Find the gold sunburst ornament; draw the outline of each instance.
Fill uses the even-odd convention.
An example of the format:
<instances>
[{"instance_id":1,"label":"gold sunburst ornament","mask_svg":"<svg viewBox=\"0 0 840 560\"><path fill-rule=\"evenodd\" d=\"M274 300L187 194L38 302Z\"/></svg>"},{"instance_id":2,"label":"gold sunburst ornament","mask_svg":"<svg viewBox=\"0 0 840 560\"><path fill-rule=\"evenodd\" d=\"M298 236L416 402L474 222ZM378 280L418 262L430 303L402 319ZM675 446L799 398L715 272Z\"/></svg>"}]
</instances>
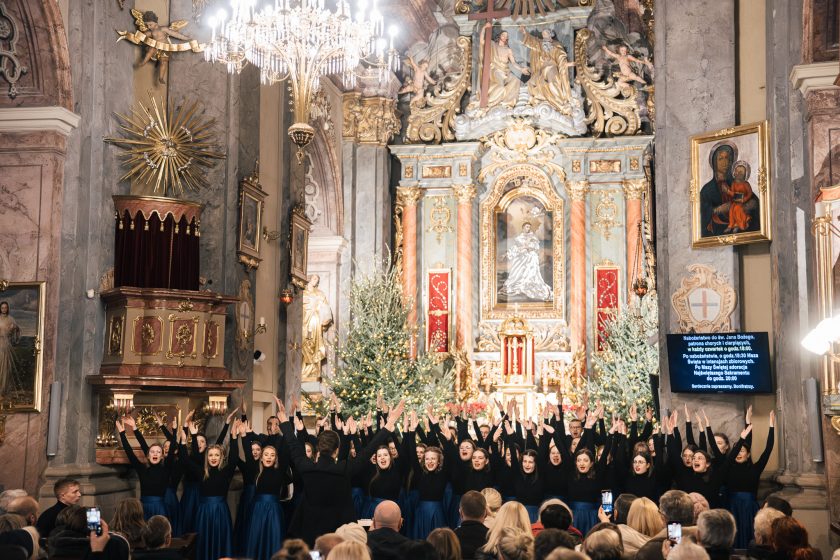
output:
<instances>
[{"instance_id":1,"label":"gold sunburst ornament","mask_svg":"<svg viewBox=\"0 0 840 560\"><path fill-rule=\"evenodd\" d=\"M134 179L147 185L154 185L154 193L166 196L169 191L177 195L183 195L186 190L195 191L208 186L202 171L213 166L212 159L225 159L226 155L216 150L213 129L216 119L203 119L197 101L179 106L174 110L165 108L155 98L151 98L149 107L138 101L128 115L115 113L124 137L106 137L105 141L121 148L122 165L129 169L119 180Z\"/></svg>"}]
</instances>

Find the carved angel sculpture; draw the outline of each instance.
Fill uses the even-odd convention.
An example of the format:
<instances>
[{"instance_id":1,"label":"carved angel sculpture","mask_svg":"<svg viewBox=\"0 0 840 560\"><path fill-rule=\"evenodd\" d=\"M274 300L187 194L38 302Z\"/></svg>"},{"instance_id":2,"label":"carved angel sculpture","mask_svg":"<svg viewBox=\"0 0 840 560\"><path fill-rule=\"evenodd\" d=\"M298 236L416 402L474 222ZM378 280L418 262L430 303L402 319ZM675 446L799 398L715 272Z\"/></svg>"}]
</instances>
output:
<instances>
[{"instance_id":1,"label":"carved angel sculpture","mask_svg":"<svg viewBox=\"0 0 840 560\"><path fill-rule=\"evenodd\" d=\"M134 67L141 67L151 61L156 61L158 66L157 79L159 83L165 84L168 70L169 53L190 50L197 52L203 51L203 46L178 31L183 28L189 23L185 20L172 21L168 26L161 25L155 12L151 11L141 12L135 9L131 9L131 13L135 20L137 31L133 32L123 31L118 31L118 41L125 39L135 44L145 46L144 58ZM172 43L172 38L181 40L186 43Z\"/></svg>"}]
</instances>

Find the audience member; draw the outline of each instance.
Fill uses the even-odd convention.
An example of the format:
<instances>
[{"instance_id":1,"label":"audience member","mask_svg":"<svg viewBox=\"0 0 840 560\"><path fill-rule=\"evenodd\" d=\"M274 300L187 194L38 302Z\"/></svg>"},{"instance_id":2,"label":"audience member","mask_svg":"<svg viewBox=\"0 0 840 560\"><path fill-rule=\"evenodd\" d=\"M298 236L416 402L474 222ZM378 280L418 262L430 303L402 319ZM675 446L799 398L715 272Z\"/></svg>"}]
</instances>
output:
<instances>
[{"instance_id":1,"label":"audience member","mask_svg":"<svg viewBox=\"0 0 840 560\"><path fill-rule=\"evenodd\" d=\"M301 539L288 539L283 542L283 546L279 551L272 555L271 560L311 560L310 550L306 542Z\"/></svg>"},{"instance_id":2,"label":"audience member","mask_svg":"<svg viewBox=\"0 0 840 560\"><path fill-rule=\"evenodd\" d=\"M354 541L344 541L333 548L330 554L331 560L371 560L371 556L367 546L361 543Z\"/></svg>"},{"instance_id":3,"label":"audience member","mask_svg":"<svg viewBox=\"0 0 840 560\"><path fill-rule=\"evenodd\" d=\"M771 540L771 526L774 521L779 518L785 517L784 513L772 507L764 507L759 510L754 519L754 540L748 545L747 552L747 557L757 560L765 560L773 552Z\"/></svg>"},{"instance_id":4,"label":"audience member","mask_svg":"<svg viewBox=\"0 0 840 560\"><path fill-rule=\"evenodd\" d=\"M627 524L627 517L633 502L639 498L632 494L626 493L622 493L615 499L614 506L614 522L619 525L623 524Z\"/></svg>"},{"instance_id":5,"label":"audience member","mask_svg":"<svg viewBox=\"0 0 840 560\"><path fill-rule=\"evenodd\" d=\"M687 539L683 539L680 544L673 546L667 556L667 560L710 560L709 553L701 546L692 542Z\"/></svg>"},{"instance_id":6,"label":"audience member","mask_svg":"<svg viewBox=\"0 0 840 560\"><path fill-rule=\"evenodd\" d=\"M371 528L367 536L367 543L370 549L373 560L400 560L400 547L410 539L400 533L403 521L400 508L395 502L387 500L377 505L374 511Z\"/></svg>"},{"instance_id":7,"label":"audience member","mask_svg":"<svg viewBox=\"0 0 840 560\"><path fill-rule=\"evenodd\" d=\"M573 520L573 515L571 510L566 504L559 500L540 509L540 520L541 530L552 528L568 532L574 538L577 544L581 541L583 536L577 529L572 526ZM538 534L539 531L534 530L534 535Z\"/></svg>"},{"instance_id":8,"label":"audience member","mask_svg":"<svg viewBox=\"0 0 840 560\"><path fill-rule=\"evenodd\" d=\"M794 518L785 516L774 520L771 525L771 540L773 553L768 557L772 560L821 560L821 553L809 545L808 533L804 526Z\"/></svg>"},{"instance_id":9,"label":"audience member","mask_svg":"<svg viewBox=\"0 0 840 560\"><path fill-rule=\"evenodd\" d=\"M503 502L501 494L494 488L484 488L481 492L485 498L487 505L487 514L485 518L484 523L489 529L493 528L497 514L502 505Z\"/></svg>"},{"instance_id":10,"label":"audience member","mask_svg":"<svg viewBox=\"0 0 840 560\"><path fill-rule=\"evenodd\" d=\"M550 528L546 528L537 535L534 540L534 560L545 560L548 555L558 547L566 548L572 550L574 549L577 543L576 539L567 532L559 529Z\"/></svg>"},{"instance_id":11,"label":"audience member","mask_svg":"<svg viewBox=\"0 0 840 560\"><path fill-rule=\"evenodd\" d=\"M408 540L400 547L400 556L405 560L440 560L440 557L437 551L432 544L424 540Z\"/></svg>"},{"instance_id":12,"label":"audience member","mask_svg":"<svg viewBox=\"0 0 840 560\"><path fill-rule=\"evenodd\" d=\"M764 501L761 508L772 508L782 512L785 516L791 517L793 514L793 509L791 505L787 500L775 495L769 495Z\"/></svg>"},{"instance_id":13,"label":"audience member","mask_svg":"<svg viewBox=\"0 0 840 560\"><path fill-rule=\"evenodd\" d=\"M530 534L531 530L530 518L525 507L517 502L507 502L499 509L494 526L488 533L487 543L479 550L481 554L477 552L476 557L481 558L495 558L498 552L497 548L503 533L509 529L517 529ZM506 560L513 560L509 558Z\"/></svg>"},{"instance_id":14,"label":"audience member","mask_svg":"<svg viewBox=\"0 0 840 560\"><path fill-rule=\"evenodd\" d=\"M19 515L12 513L6 513L1 515L0 516L0 533L16 530L23 529L26 525L25 519Z\"/></svg>"},{"instance_id":15,"label":"audience member","mask_svg":"<svg viewBox=\"0 0 840 560\"><path fill-rule=\"evenodd\" d=\"M55 482L54 489L54 494L57 500L56 504L47 509L39 516L36 527L42 538L48 538L56 525L58 516L61 511L69 506L77 504L82 497L79 482L70 478L63 478Z\"/></svg>"},{"instance_id":16,"label":"audience member","mask_svg":"<svg viewBox=\"0 0 840 560\"><path fill-rule=\"evenodd\" d=\"M546 560L591 560L588 556L580 552L573 550L568 550L564 548L558 548L546 557Z\"/></svg>"},{"instance_id":17,"label":"audience member","mask_svg":"<svg viewBox=\"0 0 840 560\"><path fill-rule=\"evenodd\" d=\"M337 528L335 532L344 541L349 541L358 542L362 544L368 544L368 534L364 527L358 523L354 522L345 524Z\"/></svg>"},{"instance_id":18,"label":"audience member","mask_svg":"<svg viewBox=\"0 0 840 560\"><path fill-rule=\"evenodd\" d=\"M701 513L710 509L710 506L708 501L703 495L696 492L689 493L689 495L692 500L694 509L694 520L696 525L698 517Z\"/></svg>"},{"instance_id":19,"label":"audience member","mask_svg":"<svg viewBox=\"0 0 840 560\"><path fill-rule=\"evenodd\" d=\"M26 491L22 489L11 489L0 492L0 515L7 513L10 513L10 505L14 500L28 495Z\"/></svg>"},{"instance_id":20,"label":"audience member","mask_svg":"<svg viewBox=\"0 0 840 560\"><path fill-rule=\"evenodd\" d=\"M660 532L664 526L661 514L655 504L647 498L636 498L630 505L628 509L623 515L624 522L615 521L621 536L625 556L635 556L639 549ZM618 500L616 500L615 510L617 519L622 516L618 513ZM622 494L619 498L628 495ZM627 520L632 518L632 523ZM658 529L653 530L658 524Z\"/></svg>"},{"instance_id":21,"label":"audience member","mask_svg":"<svg viewBox=\"0 0 840 560\"><path fill-rule=\"evenodd\" d=\"M48 548L51 556L74 558L82 558L89 550L89 534L87 527L86 509L76 504L67 506L61 510L55 521L55 528L50 532L48 540Z\"/></svg>"},{"instance_id":22,"label":"audience member","mask_svg":"<svg viewBox=\"0 0 840 560\"><path fill-rule=\"evenodd\" d=\"M499 560L532 560L534 553L534 539L530 532L530 528L526 529L521 529L513 527L504 527L501 533L498 541L496 558Z\"/></svg>"},{"instance_id":23,"label":"audience member","mask_svg":"<svg viewBox=\"0 0 840 560\"><path fill-rule=\"evenodd\" d=\"M459 541L454 532L448 528L437 528L430 533L426 540L433 545L441 560L462 560L462 553Z\"/></svg>"},{"instance_id":24,"label":"audience member","mask_svg":"<svg viewBox=\"0 0 840 560\"><path fill-rule=\"evenodd\" d=\"M39 551L37 531L30 527L4 532L0 532L0 545L20 546L25 550L29 559L34 560L39 557Z\"/></svg>"},{"instance_id":25,"label":"audience member","mask_svg":"<svg viewBox=\"0 0 840 560\"><path fill-rule=\"evenodd\" d=\"M172 528L169 520L165 517L160 515L156 515L149 518L142 533L142 539L146 548L143 550L135 550L133 554L133 560L179 560L183 557L178 550L169 548L171 544Z\"/></svg>"},{"instance_id":26,"label":"audience member","mask_svg":"<svg viewBox=\"0 0 840 560\"><path fill-rule=\"evenodd\" d=\"M582 551L589 556L590 560L621 560L624 551L620 533L614 525L609 524L599 523L590 530L583 542Z\"/></svg>"},{"instance_id":27,"label":"audience member","mask_svg":"<svg viewBox=\"0 0 840 560\"><path fill-rule=\"evenodd\" d=\"M136 498L129 498L121 501L118 505L110 526L111 532L120 534L126 538L132 550L146 548L143 539L143 534L146 529L146 523L144 518L142 502Z\"/></svg>"},{"instance_id":28,"label":"audience member","mask_svg":"<svg viewBox=\"0 0 840 560\"><path fill-rule=\"evenodd\" d=\"M26 525L31 526L35 526L39 517L39 504L33 497L29 496L17 497L8 504L8 513L13 513L19 515L25 519Z\"/></svg>"},{"instance_id":29,"label":"audience member","mask_svg":"<svg viewBox=\"0 0 840 560\"><path fill-rule=\"evenodd\" d=\"M336 533L327 533L317 538L314 544L314 551L318 553L320 560L326 560L333 548L345 540L342 537Z\"/></svg>"},{"instance_id":30,"label":"audience member","mask_svg":"<svg viewBox=\"0 0 840 560\"><path fill-rule=\"evenodd\" d=\"M728 560L735 540L736 528L735 520L732 514L724 509L711 509L700 514L697 521L697 531L696 535L697 543L705 548L711 560Z\"/></svg>"},{"instance_id":31,"label":"audience member","mask_svg":"<svg viewBox=\"0 0 840 560\"><path fill-rule=\"evenodd\" d=\"M659 509L666 523L677 523L681 524L682 538L695 537L697 530L694 519L694 505L689 495L681 490L670 490L661 496L659 502ZM664 560L662 548L667 536L667 526L640 548L636 556L636 560Z\"/></svg>"},{"instance_id":32,"label":"audience member","mask_svg":"<svg viewBox=\"0 0 840 560\"><path fill-rule=\"evenodd\" d=\"M462 557L466 560L475 558L476 551L486 544L489 530L484 524L487 513L487 502L485 497L482 493L475 491L468 491L461 498L459 510L461 518L461 525L454 531L460 545Z\"/></svg>"}]
</instances>

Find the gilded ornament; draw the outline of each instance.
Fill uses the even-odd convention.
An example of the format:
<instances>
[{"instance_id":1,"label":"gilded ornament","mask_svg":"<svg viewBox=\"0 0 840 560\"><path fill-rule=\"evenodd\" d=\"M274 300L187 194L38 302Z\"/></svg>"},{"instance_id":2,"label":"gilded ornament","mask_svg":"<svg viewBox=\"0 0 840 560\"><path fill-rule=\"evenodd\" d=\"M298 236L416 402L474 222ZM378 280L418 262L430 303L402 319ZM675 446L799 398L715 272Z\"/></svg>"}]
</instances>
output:
<instances>
[{"instance_id":1,"label":"gilded ornament","mask_svg":"<svg viewBox=\"0 0 840 560\"><path fill-rule=\"evenodd\" d=\"M639 157L631 157L630 160L629 167L631 171L638 171L640 167Z\"/></svg>"},{"instance_id":2,"label":"gilded ornament","mask_svg":"<svg viewBox=\"0 0 840 560\"><path fill-rule=\"evenodd\" d=\"M832 428L836 431L839 436L840 434L840 415L833 415L835 416L831 416L830 421Z\"/></svg>"},{"instance_id":3,"label":"gilded ornament","mask_svg":"<svg viewBox=\"0 0 840 560\"><path fill-rule=\"evenodd\" d=\"M444 233L451 233L455 230L450 224L452 214L451 210L446 203L447 196L436 196L427 198L432 204L429 216L431 222L426 232L435 233L437 242L441 243Z\"/></svg>"},{"instance_id":4,"label":"gilded ornament","mask_svg":"<svg viewBox=\"0 0 840 560\"><path fill-rule=\"evenodd\" d=\"M416 206L422 196L422 190L418 187L397 187L397 193L398 205L403 207L410 206Z\"/></svg>"},{"instance_id":5,"label":"gilded ornament","mask_svg":"<svg viewBox=\"0 0 840 560\"><path fill-rule=\"evenodd\" d=\"M463 177L467 176L467 173L468 167L466 163L459 163L459 176Z\"/></svg>"},{"instance_id":6,"label":"gilded ornament","mask_svg":"<svg viewBox=\"0 0 840 560\"><path fill-rule=\"evenodd\" d=\"M414 176L414 166L412 165L406 165L404 169L404 175L403 173L404 178L413 178Z\"/></svg>"},{"instance_id":7,"label":"gilded ornament","mask_svg":"<svg viewBox=\"0 0 840 560\"><path fill-rule=\"evenodd\" d=\"M628 200L641 200L646 192L647 190L647 179L629 179L622 182L622 186L625 197Z\"/></svg>"},{"instance_id":8,"label":"gilded ornament","mask_svg":"<svg viewBox=\"0 0 840 560\"><path fill-rule=\"evenodd\" d=\"M114 356L122 355L123 351L123 338L124 316L118 315L111 318L110 326L108 351L109 355Z\"/></svg>"},{"instance_id":9,"label":"gilded ornament","mask_svg":"<svg viewBox=\"0 0 840 560\"><path fill-rule=\"evenodd\" d=\"M471 204L477 193L477 190L475 186L471 184L465 184L463 185L453 185L452 189L459 204Z\"/></svg>"},{"instance_id":10,"label":"gilded ornament","mask_svg":"<svg viewBox=\"0 0 840 560\"><path fill-rule=\"evenodd\" d=\"M572 163L572 171L575 173L580 173L582 168L582 165L580 160L573 160Z\"/></svg>"},{"instance_id":11,"label":"gilded ornament","mask_svg":"<svg viewBox=\"0 0 840 560\"><path fill-rule=\"evenodd\" d=\"M450 165L435 165L431 166L425 165L421 167L421 174L422 178L450 178L452 169Z\"/></svg>"},{"instance_id":12,"label":"gilded ornament","mask_svg":"<svg viewBox=\"0 0 840 560\"><path fill-rule=\"evenodd\" d=\"M551 133L542 129L535 129L526 118L516 118L506 129L496 132L489 136L481 138L481 142L491 151L489 164L484 165L478 176L478 180L483 180L514 164L521 164L528 163L540 165L556 175L561 182L566 179L565 169L554 161L556 155L554 150L553 145L562 135Z\"/></svg>"},{"instance_id":13,"label":"gilded ornament","mask_svg":"<svg viewBox=\"0 0 840 560\"><path fill-rule=\"evenodd\" d=\"M731 316L737 304L737 295L727 278L710 266L697 264L687 266L690 276L683 278L679 286L670 299L678 317L678 322L681 332L715 333L732 331Z\"/></svg>"},{"instance_id":14,"label":"gilded ornament","mask_svg":"<svg viewBox=\"0 0 840 560\"><path fill-rule=\"evenodd\" d=\"M215 137L212 130L216 119L204 119L198 113L199 103L195 101L188 105L181 105L175 111L159 106L158 101L151 97L151 108L138 101L129 115L115 114L125 137L105 137L105 141L121 148L120 156L128 170L119 180L135 179L147 185L154 185L154 192L165 196L171 190L174 194L183 195L186 190L195 191L206 187L208 183L199 170L212 167L211 159L225 159L224 153L215 151L213 144ZM132 221L130 229L135 228Z\"/></svg>"},{"instance_id":15,"label":"gilded ornament","mask_svg":"<svg viewBox=\"0 0 840 560\"><path fill-rule=\"evenodd\" d=\"M594 214L593 226L598 229L606 240L610 240L612 233L612 229L621 226L617 219L618 215L618 208L610 191L597 191L598 201L595 207Z\"/></svg>"},{"instance_id":16,"label":"gilded ornament","mask_svg":"<svg viewBox=\"0 0 840 560\"><path fill-rule=\"evenodd\" d=\"M566 189L572 201L585 201L586 197L589 192L589 181L568 181L566 184Z\"/></svg>"},{"instance_id":17,"label":"gilded ornament","mask_svg":"<svg viewBox=\"0 0 840 560\"><path fill-rule=\"evenodd\" d=\"M399 132L401 127L400 120L396 113L396 100L385 97L362 97L361 93L354 92L343 95L343 136L361 143L373 144L383 146L387 144Z\"/></svg>"},{"instance_id":18,"label":"gilded ornament","mask_svg":"<svg viewBox=\"0 0 840 560\"><path fill-rule=\"evenodd\" d=\"M621 173L621 160L590 160L589 165L589 172L594 174L599 173Z\"/></svg>"}]
</instances>

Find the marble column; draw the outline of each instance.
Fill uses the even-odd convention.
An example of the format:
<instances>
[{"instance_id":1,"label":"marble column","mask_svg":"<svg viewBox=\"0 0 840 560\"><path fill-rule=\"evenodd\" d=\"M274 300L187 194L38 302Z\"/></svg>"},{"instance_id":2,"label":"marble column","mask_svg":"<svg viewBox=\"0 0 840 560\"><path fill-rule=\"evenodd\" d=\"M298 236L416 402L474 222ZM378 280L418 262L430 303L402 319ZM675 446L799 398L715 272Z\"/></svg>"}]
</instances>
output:
<instances>
[{"instance_id":1,"label":"marble column","mask_svg":"<svg viewBox=\"0 0 840 560\"><path fill-rule=\"evenodd\" d=\"M456 312L455 343L457 348L471 353L473 344L472 327L472 298L473 282L472 273L473 269L472 250L472 224L473 204L477 191L475 185L468 184L452 186L457 200L457 228L456 232L457 244L456 277Z\"/></svg>"},{"instance_id":2,"label":"marble column","mask_svg":"<svg viewBox=\"0 0 840 560\"><path fill-rule=\"evenodd\" d=\"M407 324L412 327L417 325L417 300L418 296L417 283L417 217L418 203L422 195L421 189L417 187L399 187L397 190L398 204L401 208L402 214L402 267L403 295L409 306ZM417 353L416 334L411 341L410 353L411 357L415 357Z\"/></svg>"},{"instance_id":3,"label":"marble column","mask_svg":"<svg viewBox=\"0 0 840 560\"><path fill-rule=\"evenodd\" d=\"M570 270L570 321L571 343L573 351L585 350L586 345L586 198L589 191L589 181L572 181L567 183L567 191L571 200L571 221L570 243L571 247Z\"/></svg>"},{"instance_id":4,"label":"marble column","mask_svg":"<svg viewBox=\"0 0 840 560\"><path fill-rule=\"evenodd\" d=\"M625 224L626 232L627 278L626 289L628 293L632 291L633 282L639 275L644 266L644 254L639 254L640 226L643 212L642 199L647 187L646 178L624 180L622 184L625 197Z\"/></svg>"}]
</instances>

